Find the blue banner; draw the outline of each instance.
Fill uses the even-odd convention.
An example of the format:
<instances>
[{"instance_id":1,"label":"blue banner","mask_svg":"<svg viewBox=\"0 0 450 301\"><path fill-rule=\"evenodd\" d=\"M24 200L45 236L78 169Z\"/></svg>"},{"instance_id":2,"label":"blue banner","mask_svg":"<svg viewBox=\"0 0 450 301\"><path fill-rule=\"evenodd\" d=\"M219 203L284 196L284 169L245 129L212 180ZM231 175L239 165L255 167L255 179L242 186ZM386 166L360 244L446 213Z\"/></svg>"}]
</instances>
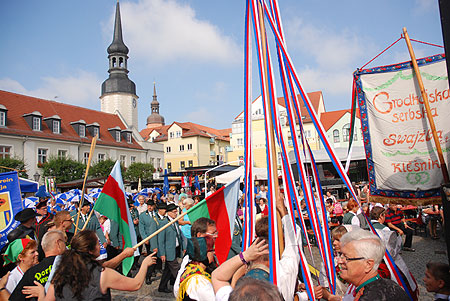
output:
<instances>
[{"instance_id":1,"label":"blue banner","mask_svg":"<svg viewBox=\"0 0 450 301\"><path fill-rule=\"evenodd\" d=\"M13 172L0 173L0 250L7 242L7 234L19 225L19 222L15 221L14 218L15 214L22 210L23 210L23 206L21 197L20 184L17 172L13 171Z\"/></svg>"}]
</instances>

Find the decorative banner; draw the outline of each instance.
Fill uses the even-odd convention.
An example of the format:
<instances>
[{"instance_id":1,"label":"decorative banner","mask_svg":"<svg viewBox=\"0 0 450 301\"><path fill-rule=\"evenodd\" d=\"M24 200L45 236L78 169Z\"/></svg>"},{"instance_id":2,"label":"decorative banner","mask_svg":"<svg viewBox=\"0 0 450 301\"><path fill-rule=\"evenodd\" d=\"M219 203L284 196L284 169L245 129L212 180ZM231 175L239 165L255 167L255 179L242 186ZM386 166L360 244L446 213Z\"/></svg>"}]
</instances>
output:
<instances>
[{"instance_id":1,"label":"decorative banner","mask_svg":"<svg viewBox=\"0 0 450 301\"><path fill-rule=\"evenodd\" d=\"M358 96L370 182L370 193L373 201L388 202L394 198L401 203L419 203L424 204L440 200L439 187L443 180L440 164L418 84L413 73L410 62L400 64L373 68L355 72ZM447 165L450 146L450 94L444 54L417 60L428 98L437 133Z\"/></svg>"},{"instance_id":2,"label":"decorative banner","mask_svg":"<svg viewBox=\"0 0 450 301\"><path fill-rule=\"evenodd\" d=\"M19 222L15 221L14 218L15 214L24 209L22 203L18 174L16 171L11 171L13 172L0 173L0 250L7 242L7 234L19 225Z\"/></svg>"}]
</instances>

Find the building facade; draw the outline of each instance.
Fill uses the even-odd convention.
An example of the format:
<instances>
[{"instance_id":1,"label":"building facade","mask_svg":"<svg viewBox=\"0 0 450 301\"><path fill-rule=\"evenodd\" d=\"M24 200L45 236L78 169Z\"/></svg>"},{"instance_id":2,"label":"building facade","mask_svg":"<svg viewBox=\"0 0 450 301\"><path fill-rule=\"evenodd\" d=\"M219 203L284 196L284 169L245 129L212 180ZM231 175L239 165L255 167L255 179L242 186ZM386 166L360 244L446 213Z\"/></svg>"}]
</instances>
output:
<instances>
[{"instance_id":1,"label":"building facade","mask_svg":"<svg viewBox=\"0 0 450 301\"><path fill-rule=\"evenodd\" d=\"M252 102L252 135L254 162L255 167L265 168L267 166L266 157L266 144L265 135L264 114L262 101L262 97L260 96ZM230 139L230 146L228 156L229 161L243 160L244 154L244 112L241 112L235 119L232 124L232 131ZM311 148L315 150L320 148L319 136L305 107L302 102L300 107L305 136ZM285 104L283 98L278 98L278 106L284 137L287 137L288 148L288 152L293 150L292 135L288 122ZM325 110L322 91L314 92L308 94L316 113L320 116ZM296 120L296 131L298 136L300 129L298 120ZM281 163L281 158L278 152L278 156L279 166Z\"/></svg>"}]
</instances>

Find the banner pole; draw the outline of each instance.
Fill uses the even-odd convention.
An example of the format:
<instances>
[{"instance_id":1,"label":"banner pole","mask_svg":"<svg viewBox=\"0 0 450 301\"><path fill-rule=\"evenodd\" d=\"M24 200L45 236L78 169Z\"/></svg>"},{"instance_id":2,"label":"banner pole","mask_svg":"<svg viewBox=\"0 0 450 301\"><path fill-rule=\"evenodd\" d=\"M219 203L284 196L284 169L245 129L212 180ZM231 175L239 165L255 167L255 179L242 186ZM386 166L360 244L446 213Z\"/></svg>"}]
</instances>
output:
<instances>
[{"instance_id":1,"label":"banner pole","mask_svg":"<svg viewBox=\"0 0 450 301\"><path fill-rule=\"evenodd\" d=\"M84 201L85 187L90 165L93 155L94 150L95 148L98 135L96 135L92 140L89 155L85 173L85 176L83 182L81 199L79 203L79 205L76 222L74 233L74 235L77 233L80 215L82 205ZM84 226L83 231L85 227L88 221L86 221ZM91 214L92 212L94 210L91 210Z\"/></svg>"},{"instance_id":2,"label":"banner pole","mask_svg":"<svg viewBox=\"0 0 450 301\"><path fill-rule=\"evenodd\" d=\"M276 199L279 193L278 172L277 164L276 157L277 159L276 148L273 125L274 115L273 117L271 112L267 117L269 120L268 125L270 126L267 130L271 141L272 147L271 151L272 155L272 158L275 158L272 163L272 172L276 178L274 181L273 186L275 191ZM260 29L260 33L262 41L261 45L263 53L263 69L267 71L263 73L264 89L267 89L268 85L267 70L267 64L266 33L261 2L257 0ZM284 240L281 219L281 215L276 208L271 208L277 216L277 227L279 247L279 251L280 259L284 249ZM269 95L268 91L266 91L266 95Z\"/></svg>"},{"instance_id":3,"label":"banner pole","mask_svg":"<svg viewBox=\"0 0 450 301\"><path fill-rule=\"evenodd\" d=\"M421 75L419 69L415 56L406 27L404 27L403 32L408 49L416 78L420 88L421 94L426 111L426 113L430 126L438 155L440 163L441 170L443 175L444 183L449 183L449 177L447 167L443 155L441 146L437 135L436 130L435 124L432 116L430 107L423 83Z\"/></svg>"}]
</instances>

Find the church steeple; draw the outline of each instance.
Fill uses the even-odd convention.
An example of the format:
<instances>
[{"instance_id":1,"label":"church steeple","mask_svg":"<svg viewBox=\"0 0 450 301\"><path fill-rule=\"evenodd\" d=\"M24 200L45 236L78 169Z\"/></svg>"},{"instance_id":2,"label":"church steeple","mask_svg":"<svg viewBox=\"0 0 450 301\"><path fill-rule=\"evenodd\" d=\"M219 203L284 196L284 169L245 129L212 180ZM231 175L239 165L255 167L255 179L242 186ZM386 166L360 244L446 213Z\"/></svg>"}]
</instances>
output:
<instances>
[{"instance_id":1,"label":"church steeple","mask_svg":"<svg viewBox=\"0 0 450 301\"><path fill-rule=\"evenodd\" d=\"M109 78L102 84L102 96L111 93L128 93L136 95L136 88L134 83L128 77L127 61L129 49L123 42L120 9L119 3L117 0L116 8L113 40L107 49L109 62Z\"/></svg>"},{"instance_id":2,"label":"church steeple","mask_svg":"<svg viewBox=\"0 0 450 301\"><path fill-rule=\"evenodd\" d=\"M108 54L109 66L108 72L109 76L102 84L100 100L101 100L101 110L108 113L121 115L129 128L138 128L138 118L137 103L138 97L136 94L136 88L135 83L128 78L128 73L127 64L129 48L123 42L121 19L119 1L117 1L116 7L113 40L107 49Z\"/></svg>"},{"instance_id":3,"label":"church steeple","mask_svg":"<svg viewBox=\"0 0 450 301\"><path fill-rule=\"evenodd\" d=\"M157 99L156 90L156 84L154 81L154 86L153 99L151 103L151 113L152 114L147 117L147 128L151 128L158 127L164 125L165 125L164 117L159 114L159 103Z\"/></svg>"}]
</instances>

